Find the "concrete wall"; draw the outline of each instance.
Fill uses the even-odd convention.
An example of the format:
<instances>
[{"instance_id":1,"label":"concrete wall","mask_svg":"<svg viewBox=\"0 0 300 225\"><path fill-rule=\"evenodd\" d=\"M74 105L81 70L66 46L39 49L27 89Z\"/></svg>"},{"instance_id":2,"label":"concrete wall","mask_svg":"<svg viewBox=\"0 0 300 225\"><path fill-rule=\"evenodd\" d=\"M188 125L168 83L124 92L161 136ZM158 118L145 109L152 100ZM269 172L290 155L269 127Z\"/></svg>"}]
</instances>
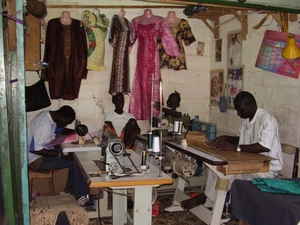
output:
<instances>
[{"instance_id":1,"label":"concrete wall","mask_svg":"<svg viewBox=\"0 0 300 225\"><path fill-rule=\"evenodd\" d=\"M188 70L184 71L162 70L163 92L165 98L175 90L180 91L182 100L180 110L184 113L189 113L193 117L198 114L201 120L215 123L219 131L237 133L240 120L235 111L231 109L224 113L220 112L218 106L209 106L210 82L210 70L219 69L224 69L226 76L227 38L227 33L240 28L241 26L237 19L230 19L234 16L225 16L221 18L220 36L223 40L222 62L216 63L214 59L215 43L212 32L199 19L189 19L182 13L183 9L173 8L152 8L153 14L165 17L170 10L175 11L177 16L188 20L197 41L186 47ZM264 30L279 30L277 23L270 17L259 30L252 29L265 15L250 12L248 16L248 31L247 40L243 41L243 53L242 58L244 66L244 89L253 93L257 100L259 107L263 107L272 113L278 120L282 142L299 147L300 119L298 115L300 108L300 102L297 98L300 94L300 80L286 77L259 69L254 66L259 48L264 35ZM54 100L49 108L54 110L65 104L71 105L76 111L78 118L89 127L91 131L102 127L104 114L114 108L108 93L112 54L112 49L106 38L105 49L105 65L108 71L100 72L90 71L86 80L82 82L79 98L73 101ZM48 4L61 4L62 8L48 8L48 14L44 21L61 16L61 11L68 10L73 18L80 19L82 12L86 9L93 10L93 5L89 8L73 8L63 7L63 5L80 3L85 5L94 3L88 0L83 3L79 0L75 1L62 0L58 2L48 0ZM125 8L126 18L130 20L137 16L142 15L144 9L151 6L150 2L133 1L126 0L122 1L102 1L98 4L133 6L132 8ZM133 80L136 62L136 43L130 55L131 84ZM98 9L110 19L113 15L118 13L120 8L111 7ZM204 56L197 55L197 45L198 41L205 43ZM300 33L298 21L290 23L290 31L296 34ZM37 78L34 72L27 72L27 84L34 83ZM129 96L126 96L124 109L128 110ZM29 122L37 112L27 113ZM134 8L134 5L144 5L146 8Z\"/></svg>"},{"instance_id":2,"label":"concrete wall","mask_svg":"<svg viewBox=\"0 0 300 225\"><path fill-rule=\"evenodd\" d=\"M299 117L300 103L299 99L300 91L300 83L299 79L288 78L277 74L265 71L255 67L255 63L265 30L271 30L280 31L279 26L271 16L267 20L261 28L257 30L252 29L265 15L253 13L248 15L248 31L247 40L243 41L242 46L242 61L245 69L244 76L244 90L251 92L255 97L258 103L258 106L264 108L273 114L279 123L279 127L281 142L296 146L300 145L299 141L300 121ZM238 125L240 121L235 110L228 110L224 113L220 112L218 107L210 107L210 121L217 124L218 129L230 132L234 134L238 134ZM224 16L219 23L224 23L220 28L220 36L223 40L223 61L219 63L214 63L214 56L210 60L211 69L224 69L226 72L227 44L227 33L233 30L240 29L240 24L237 19L230 20L233 16ZM290 23L290 32L297 34L300 33L298 20ZM213 56L215 50L213 38L209 45L211 48L211 56Z\"/></svg>"}]
</instances>

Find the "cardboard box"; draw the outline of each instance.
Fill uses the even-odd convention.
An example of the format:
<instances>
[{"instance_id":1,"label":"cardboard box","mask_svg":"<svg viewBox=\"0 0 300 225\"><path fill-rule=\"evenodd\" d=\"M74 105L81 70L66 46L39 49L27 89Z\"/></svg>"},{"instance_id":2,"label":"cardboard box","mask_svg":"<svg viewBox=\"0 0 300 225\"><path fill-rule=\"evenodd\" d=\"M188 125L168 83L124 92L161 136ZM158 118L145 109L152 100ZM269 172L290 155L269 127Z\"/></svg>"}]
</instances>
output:
<instances>
[{"instance_id":1,"label":"cardboard box","mask_svg":"<svg viewBox=\"0 0 300 225\"><path fill-rule=\"evenodd\" d=\"M67 169L55 170L53 172L53 177L55 193L57 194L62 191L64 191L66 185L68 174L68 169L66 168ZM34 179L33 183L32 192L37 195L44 196L48 196L50 195L49 184L47 180L48 179Z\"/></svg>"}]
</instances>

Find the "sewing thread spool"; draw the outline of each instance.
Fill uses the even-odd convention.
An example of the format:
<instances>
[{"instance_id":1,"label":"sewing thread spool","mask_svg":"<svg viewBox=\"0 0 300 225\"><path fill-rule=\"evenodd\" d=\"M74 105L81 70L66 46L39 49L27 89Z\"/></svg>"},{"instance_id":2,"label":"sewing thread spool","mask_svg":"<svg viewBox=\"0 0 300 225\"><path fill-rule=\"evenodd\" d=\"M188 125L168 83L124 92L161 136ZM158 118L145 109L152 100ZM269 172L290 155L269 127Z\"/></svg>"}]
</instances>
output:
<instances>
[{"instance_id":1,"label":"sewing thread spool","mask_svg":"<svg viewBox=\"0 0 300 225\"><path fill-rule=\"evenodd\" d=\"M178 135L180 135L182 134L183 122L181 121L179 121L178 129L178 133L177 131Z\"/></svg>"},{"instance_id":2,"label":"sewing thread spool","mask_svg":"<svg viewBox=\"0 0 300 225\"><path fill-rule=\"evenodd\" d=\"M141 156L142 154L141 165L144 166L146 165L147 153L146 151L142 151L142 152Z\"/></svg>"},{"instance_id":3,"label":"sewing thread spool","mask_svg":"<svg viewBox=\"0 0 300 225\"><path fill-rule=\"evenodd\" d=\"M179 130L178 131L179 127L179 121L175 121L174 124L173 128L173 132L177 133Z\"/></svg>"},{"instance_id":4,"label":"sewing thread spool","mask_svg":"<svg viewBox=\"0 0 300 225\"><path fill-rule=\"evenodd\" d=\"M153 147L153 135L151 131L147 133L147 143L148 141L147 145L148 143L148 148L147 149L148 151L152 151Z\"/></svg>"},{"instance_id":5,"label":"sewing thread spool","mask_svg":"<svg viewBox=\"0 0 300 225\"><path fill-rule=\"evenodd\" d=\"M158 136L154 136L153 139L153 153L159 153L160 151L160 140Z\"/></svg>"}]
</instances>

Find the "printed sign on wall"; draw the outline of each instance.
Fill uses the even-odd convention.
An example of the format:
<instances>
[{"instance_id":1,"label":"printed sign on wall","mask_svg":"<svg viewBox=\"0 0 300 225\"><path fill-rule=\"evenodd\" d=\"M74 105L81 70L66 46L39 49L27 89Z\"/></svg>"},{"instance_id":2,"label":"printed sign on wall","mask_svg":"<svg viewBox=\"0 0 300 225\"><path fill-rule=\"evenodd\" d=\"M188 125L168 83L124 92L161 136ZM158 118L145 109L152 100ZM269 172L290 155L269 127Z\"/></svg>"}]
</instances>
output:
<instances>
[{"instance_id":1,"label":"printed sign on wall","mask_svg":"<svg viewBox=\"0 0 300 225\"><path fill-rule=\"evenodd\" d=\"M300 67L300 59L294 60L288 60L282 57L281 53L285 46L286 46L287 42L286 34L283 32L279 32L275 31L267 30L263 39L257 58L255 66L262 69L285 76L298 79L299 75ZM296 43L300 48L300 35L295 35Z\"/></svg>"}]
</instances>

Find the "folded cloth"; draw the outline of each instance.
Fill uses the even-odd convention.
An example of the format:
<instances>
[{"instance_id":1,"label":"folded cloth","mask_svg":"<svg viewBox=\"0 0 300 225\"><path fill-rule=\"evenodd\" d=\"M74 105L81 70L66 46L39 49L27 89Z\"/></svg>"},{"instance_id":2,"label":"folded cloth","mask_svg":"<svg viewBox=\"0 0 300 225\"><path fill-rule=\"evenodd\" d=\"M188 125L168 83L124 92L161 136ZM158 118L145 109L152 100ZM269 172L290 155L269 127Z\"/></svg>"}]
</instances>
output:
<instances>
[{"instance_id":1,"label":"folded cloth","mask_svg":"<svg viewBox=\"0 0 300 225\"><path fill-rule=\"evenodd\" d=\"M294 195L300 195L300 182L295 181L291 180L278 179L266 178L256 178L252 180L252 183L257 186L260 190L264 192L275 193L287 194Z\"/></svg>"}]
</instances>

